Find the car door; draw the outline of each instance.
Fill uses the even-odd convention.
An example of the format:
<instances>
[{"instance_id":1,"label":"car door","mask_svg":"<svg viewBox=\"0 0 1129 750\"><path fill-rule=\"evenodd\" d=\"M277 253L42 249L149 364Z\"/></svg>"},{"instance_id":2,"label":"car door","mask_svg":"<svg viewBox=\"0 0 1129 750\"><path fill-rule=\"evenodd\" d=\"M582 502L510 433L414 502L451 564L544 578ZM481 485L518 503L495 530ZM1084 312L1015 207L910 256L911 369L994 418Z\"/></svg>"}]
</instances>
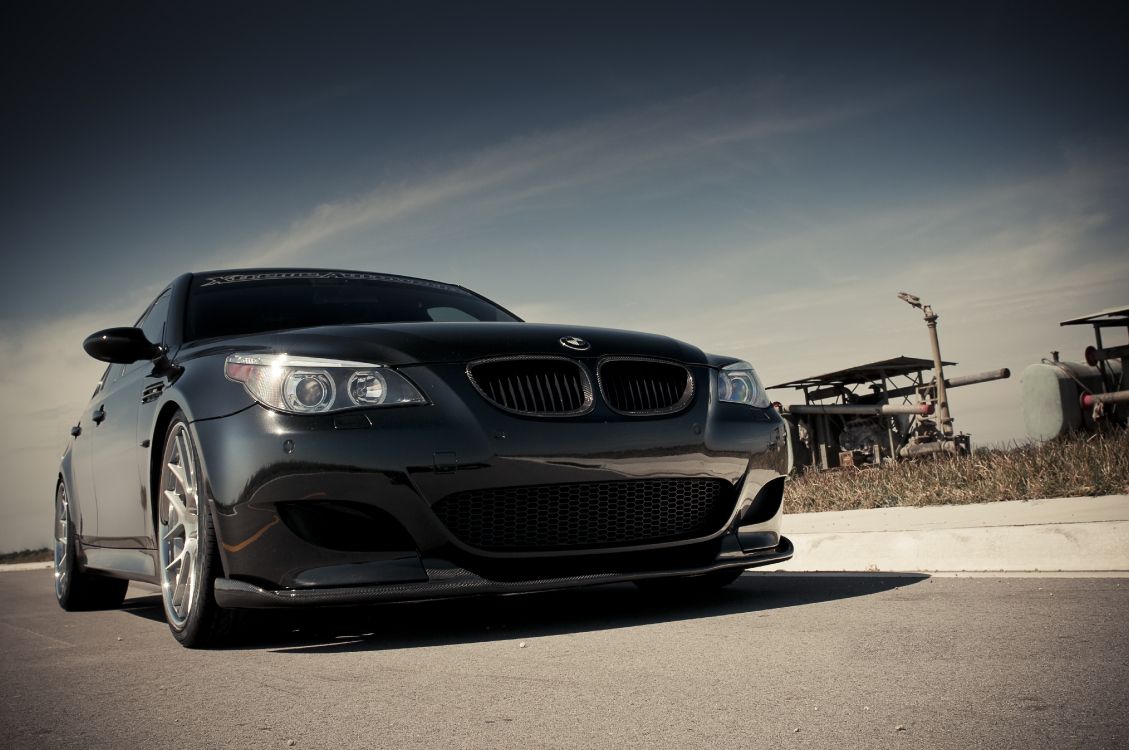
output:
<instances>
[{"instance_id":1,"label":"car door","mask_svg":"<svg viewBox=\"0 0 1129 750\"><path fill-rule=\"evenodd\" d=\"M95 400L96 406L93 413L92 468L98 515L97 536L108 546L143 547L151 533L149 505L143 474L147 469L148 447L142 447L137 427L145 383L154 366L153 361L144 360L127 365L111 366L110 376ZM153 343L163 343L170 291L166 289L152 304L136 325Z\"/></svg>"},{"instance_id":2,"label":"car door","mask_svg":"<svg viewBox=\"0 0 1129 750\"><path fill-rule=\"evenodd\" d=\"M78 535L84 538L97 537L97 509L92 472L93 464L93 440L95 424L92 420L93 413L98 407L98 399L106 382L115 366L110 364L104 371L79 422L72 430L74 441L71 448L71 483L69 488L71 517Z\"/></svg>"}]
</instances>

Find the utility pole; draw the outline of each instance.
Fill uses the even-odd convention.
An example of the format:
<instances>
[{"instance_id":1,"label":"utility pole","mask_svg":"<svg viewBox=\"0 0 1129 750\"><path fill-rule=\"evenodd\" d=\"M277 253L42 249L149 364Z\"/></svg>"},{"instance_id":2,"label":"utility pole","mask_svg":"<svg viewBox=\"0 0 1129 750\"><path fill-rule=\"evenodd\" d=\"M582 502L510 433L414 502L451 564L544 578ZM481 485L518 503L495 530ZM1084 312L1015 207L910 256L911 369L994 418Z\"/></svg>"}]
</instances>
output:
<instances>
[{"instance_id":1,"label":"utility pole","mask_svg":"<svg viewBox=\"0 0 1129 750\"><path fill-rule=\"evenodd\" d=\"M934 362L936 401L936 410L941 427L942 433L945 437L952 437L953 433L952 420L949 409L941 356L937 331L937 321L939 317L929 305L925 304L916 296L902 291L898 297L912 306L922 310L929 332Z\"/></svg>"}]
</instances>

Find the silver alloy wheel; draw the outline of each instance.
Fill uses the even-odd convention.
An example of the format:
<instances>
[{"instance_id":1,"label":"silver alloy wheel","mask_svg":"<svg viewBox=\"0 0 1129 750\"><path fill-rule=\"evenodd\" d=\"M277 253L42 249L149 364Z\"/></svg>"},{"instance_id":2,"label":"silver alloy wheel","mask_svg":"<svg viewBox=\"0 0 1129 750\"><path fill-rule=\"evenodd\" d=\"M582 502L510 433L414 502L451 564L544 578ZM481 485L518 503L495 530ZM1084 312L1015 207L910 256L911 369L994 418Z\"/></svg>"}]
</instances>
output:
<instances>
[{"instance_id":1,"label":"silver alloy wheel","mask_svg":"<svg viewBox=\"0 0 1129 750\"><path fill-rule=\"evenodd\" d=\"M55 591L58 599L62 600L67 590L70 572L70 540L69 505L65 486L61 481L57 487L56 500L55 540L54 549L54 567Z\"/></svg>"},{"instance_id":2,"label":"silver alloy wheel","mask_svg":"<svg viewBox=\"0 0 1129 750\"><path fill-rule=\"evenodd\" d=\"M164 606L170 625L178 631L185 627L195 605L197 587L201 578L202 557L199 548L199 480L195 449L186 424L180 421L173 429L166 443L160 485L158 534L161 577Z\"/></svg>"}]
</instances>

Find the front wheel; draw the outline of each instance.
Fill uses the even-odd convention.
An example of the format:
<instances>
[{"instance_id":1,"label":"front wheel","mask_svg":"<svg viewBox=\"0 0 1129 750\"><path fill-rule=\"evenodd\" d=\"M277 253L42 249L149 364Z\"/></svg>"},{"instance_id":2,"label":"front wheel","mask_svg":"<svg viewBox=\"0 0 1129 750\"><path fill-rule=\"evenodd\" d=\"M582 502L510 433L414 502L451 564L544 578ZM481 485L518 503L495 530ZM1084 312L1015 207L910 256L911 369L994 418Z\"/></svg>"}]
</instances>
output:
<instances>
[{"instance_id":1,"label":"front wheel","mask_svg":"<svg viewBox=\"0 0 1129 750\"><path fill-rule=\"evenodd\" d=\"M219 644L229 636L234 628L236 612L219 608L214 599L214 581L221 569L218 547L211 518L202 496L203 481L196 446L183 414L177 413L170 424L165 441L157 499L157 531L163 606L171 632L182 645L192 648L205 648Z\"/></svg>"},{"instance_id":2,"label":"front wheel","mask_svg":"<svg viewBox=\"0 0 1129 750\"><path fill-rule=\"evenodd\" d=\"M72 611L116 608L122 603L128 587L128 581L96 575L82 570L77 561L77 547L74 524L71 517L71 508L65 483L61 479L57 485L55 504L54 584L57 601L64 610Z\"/></svg>"}]
</instances>

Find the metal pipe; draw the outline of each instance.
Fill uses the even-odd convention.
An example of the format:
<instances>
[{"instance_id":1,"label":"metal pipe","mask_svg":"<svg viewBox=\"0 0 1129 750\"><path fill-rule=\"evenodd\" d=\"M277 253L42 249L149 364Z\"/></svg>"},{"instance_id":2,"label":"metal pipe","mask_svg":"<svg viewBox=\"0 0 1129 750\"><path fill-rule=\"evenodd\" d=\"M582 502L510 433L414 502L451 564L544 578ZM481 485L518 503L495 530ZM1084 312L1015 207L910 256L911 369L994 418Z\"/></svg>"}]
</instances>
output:
<instances>
[{"instance_id":1,"label":"metal pipe","mask_svg":"<svg viewBox=\"0 0 1129 750\"><path fill-rule=\"evenodd\" d=\"M952 420L947 399L946 386L937 332L937 321L939 317L929 305L922 303L919 297L902 291L898 297L912 306L922 310L929 332L934 362L936 401L942 433L946 437L951 437L953 432L952 425Z\"/></svg>"},{"instance_id":2,"label":"metal pipe","mask_svg":"<svg viewBox=\"0 0 1129 750\"><path fill-rule=\"evenodd\" d=\"M1110 375L1107 369L1107 362L1103 359L1097 359L1096 365L1102 376L1103 380L1108 383ZM1097 349L1104 349L1101 333L1101 327L1097 325L1094 325L1094 330L1096 346Z\"/></svg>"},{"instance_id":3,"label":"metal pipe","mask_svg":"<svg viewBox=\"0 0 1129 750\"><path fill-rule=\"evenodd\" d=\"M826 470L830 468L829 461L829 441L828 439L829 427L826 416L821 416L815 421L818 426L819 446L821 465L821 470Z\"/></svg>"},{"instance_id":4,"label":"metal pipe","mask_svg":"<svg viewBox=\"0 0 1129 750\"><path fill-rule=\"evenodd\" d=\"M1081 395L1080 401L1083 408L1092 408L1095 403L1129 403L1129 390L1115 392L1091 394L1085 393Z\"/></svg>"},{"instance_id":5,"label":"metal pipe","mask_svg":"<svg viewBox=\"0 0 1129 750\"><path fill-rule=\"evenodd\" d=\"M1090 346L1085 349L1084 357L1086 362L1092 366L1096 366L1099 361L1129 357L1129 345L1124 345L1107 348L1103 348Z\"/></svg>"},{"instance_id":6,"label":"metal pipe","mask_svg":"<svg viewBox=\"0 0 1129 750\"><path fill-rule=\"evenodd\" d=\"M911 443L903 447L899 451L899 455L904 458L908 458L936 453L949 453L958 454L960 450L959 446L953 441L934 441L936 442L915 443Z\"/></svg>"},{"instance_id":7,"label":"metal pipe","mask_svg":"<svg viewBox=\"0 0 1129 750\"><path fill-rule=\"evenodd\" d=\"M794 405L786 407L788 414L807 415L927 415L933 414L934 408L932 404L925 403L921 404L844 404L822 405L806 404Z\"/></svg>"},{"instance_id":8,"label":"metal pipe","mask_svg":"<svg viewBox=\"0 0 1129 750\"><path fill-rule=\"evenodd\" d=\"M923 309L925 313L925 319L928 328L934 361L934 367L936 387L936 398L939 421L944 436L951 437L953 433L952 420L949 409L945 381L937 331L937 321L939 316L926 304Z\"/></svg>"},{"instance_id":9,"label":"metal pipe","mask_svg":"<svg viewBox=\"0 0 1129 750\"><path fill-rule=\"evenodd\" d=\"M1009 378L1011 373L1007 367L999 369L945 379L945 387L948 389L996 380ZM908 396L917 392L917 386L908 386L885 392L885 395L889 398Z\"/></svg>"},{"instance_id":10,"label":"metal pipe","mask_svg":"<svg viewBox=\"0 0 1129 750\"><path fill-rule=\"evenodd\" d=\"M952 388L996 380L1009 378L1011 373L1009 368L1000 368L1000 369L973 374L954 377L945 380L946 388Z\"/></svg>"}]
</instances>

